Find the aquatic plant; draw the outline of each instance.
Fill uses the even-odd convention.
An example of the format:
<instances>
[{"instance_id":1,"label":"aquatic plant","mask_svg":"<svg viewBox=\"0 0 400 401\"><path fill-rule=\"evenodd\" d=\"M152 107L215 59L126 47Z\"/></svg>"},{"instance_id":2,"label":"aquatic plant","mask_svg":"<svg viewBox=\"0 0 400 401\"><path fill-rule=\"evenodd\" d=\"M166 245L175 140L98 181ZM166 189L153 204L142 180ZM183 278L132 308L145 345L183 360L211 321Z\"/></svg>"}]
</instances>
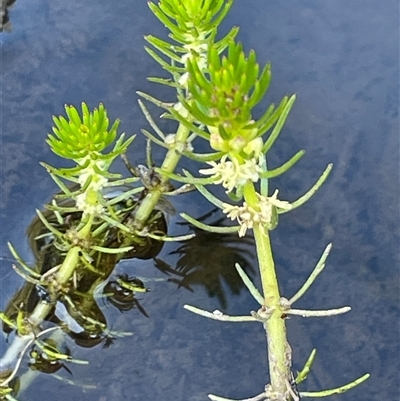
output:
<instances>
[{"instance_id":1,"label":"aquatic plant","mask_svg":"<svg viewBox=\"0 0 400 401\"><path fill-rule=\"evenodd\" d=\"M46 141L54 153L75 163L71 168L56 168L42 163L61 190L38 216L32 227L31 244L38 264L32 268L25 263L10 243L10 250L20 265L13 268L28 282L23 292L36 295L35 307L29 308L25 303L10 302L10 308L0 315L7 330L16 334L1 362L3 373L0 385L0 396L11 400L17 392L15 380L23 355L31 348L32 365L38 370L58 369L68 362L82 363L63 349L56 332L63 330L78 341L102 341L111 336L104 317L96 307L95 292L108 278L120 259L135 257L147 258L156 256L163 241L176 241L189 238L168 238L164 210L160 205L164 196L175 196L195 188L236 224L228 227L209 226L185 214L180 215L196 227L216 233L236 233L240 238L250 231L254 235L262 290L257 289L240 265L235 266L244 283L261 307L256 311L251 311L248 316L228 316L219 311L209 312L186 304L187 310L215 320L234 322L260 322L266 332L270 381L252 400L284 401L298 400L302 397L320 397L343 392L366 380L368 374L338 388L317 392L299 392L297 385L306 379L316 354L314 349L302 369L296 376L292 370L292 353L286 334L285 318L289 315L314 316L330 316L350 311L349 306L328 310L299 310L292 306L305 293L324 268L331 248L330 243L323 252L316 266L300 290L288 299L280 294L270 240L270 232L278 227L280 216L302 206L324 183L333 167L330 163L308 192L293 201L280 199L278 189L271 190L271 180L292 168L305 152L301 150L277 168L268 169L268 154L282 130L296 97L286 95L277 106L271 104L257 120L253 111L267 92L271 78L271 65L260 67L254 50L247 53L235 39L238 29L234 28L220 40L216 39L218 26L229 11L234 0L161 0L158 4L148 3L152 12L170 32L170 42L151 36L145 37L150 46L145 50L169 74L169 78L151 77L151 81L174 88L177 96L169 104L139 91L141 98L165 110L163 117L177 121L176 134L165 134L152 117L141 99L139 103L153 131L141 130L148 140L146 165L131 166L124 154L135 138L117 137L118 120L110 126L104 105L91 111L83 102L80 113L74 106L66 106L66 116L54 117L53 132ZM115 297L119 290L128 291L133 302L134 293L146 290L142 283L128 277L121 277L110 286ZM45 321L58 302L63 303L73 321L49 328ZM125 178L110 171L113 161L121 156L134 176ZM176 172L181 157L189 158L198 165L196 177L184 170ZM166 148L164 162L156 168L152 163L151 148L155 145ZM222 186L227 197L219 200L210 189L214 186ZM198 141L204 141L213 150L209 153L198 153ZM208 395L213 400L230 400L216 395ZM175 190L171 181L183 184ZM122 309L134 304L118 303ZM128 335L114 331L113 335Z\"/></svg>"}]
</instances>

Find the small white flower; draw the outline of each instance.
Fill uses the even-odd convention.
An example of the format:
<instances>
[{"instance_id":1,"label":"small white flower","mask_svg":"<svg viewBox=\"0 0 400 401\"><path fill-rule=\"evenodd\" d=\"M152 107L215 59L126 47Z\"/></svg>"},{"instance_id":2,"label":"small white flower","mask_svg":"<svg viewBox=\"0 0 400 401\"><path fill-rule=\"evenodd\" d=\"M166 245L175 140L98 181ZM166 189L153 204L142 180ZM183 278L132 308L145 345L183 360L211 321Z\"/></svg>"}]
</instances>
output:
<instances>
[{"instance_id":1,"label":"small white flower","mask_svg":"<svg viewBox=\"0 0 400 401\"><path fill-rule=\"evenodd\" d=\"M188 110L183 105L181 102L176 102L173 107L175 111L179 113L182 117L187 118L188 118L189 114Z\"/></svg>"},{"instance_id":2,"label":"small white flower","mask_svg":"<svg viewBox=\"0 0 400 401\"><path fill-rule=\"evenodd\" d=\"M192 50L193 51L198 54L196 61L200 70L201 71L205 70L207 66L207 57L208 45L201 40L203 36L196 38L189 34L186 39L192 43L184 45L185 50L186 48L187 53L183 54L180 61L184 66L187 66L187 60L193 58ZM187 73L182 74L178 81L179 84L186 88L187 86L187 82L189 78L189 73L185 72Z\"/></svg>"},{"instance_id":3,"label":"small white flower","mask_svg":"<svg viewBox=\"0 0 400 401\"><path fill-rule=\"evenodd\" d=\"M199 170L200 173L206 175L212 175L214 184L222 184L223 187L227 189L226 193L230 193L233 189L244 185L249 180L256 183L259 179L259 174L263 171L256 159L246 160L241 165L234 157L233 161L227 159L228 155L224 155L221 159L219 163L212 161L207 163L212 168Z\"/></svg>"},{"instance_id":4,"label":"small white flower","mask_svg":"<svg viewBox=\"0 0 400 401\"><path fill-rule=\"evenodd\" d=\"M103 207L97 199L101 196L101 192L108 182L107 178L97 172L105 170L107 166L103 160L91 160L88 166L80 172L78 179L79 184L83 187L90 178L90 183L84 192L76 197L76 207L84 213L82 214L99 214L103 213L104 209ZM87 158L79 160L79 164L83 165L87 162Z\"/></svg>"},{"instance_id":5,"label":"small white flower","mask_svg":"<svg viewBox=\"0 0 400 401\"><path fill-rule=\"evenodd\" d=\"M271 204L279 209L288 210L292 209L292 205L287 201L284 201L277 199L277 196L279 191L280 190L276 189L271 197L264 197L258 194L258 196L261 202L267 202Z\"/></svg>"},{"instance_id":6,"label":"small white flower","mask_svg":"<svg viewBox=\"0 0 400 401\"><path fill-rule=\"evenodd\" d=\"M90 183L90 188L97 192L101 192L101 191L107 183L108 181L104 176L96 174L93 178L91 184Z\"/></svg>"},{"instance_id":7,"label":"small white flower","mask_svg":"<svg viewBox=\"0 0 400 401\"><path fill-rule=\"evenodd\" d=\"M83 187L89 178L92 177L91 182L89 186L91 188L95 191L101 191L109 180L95 171L102 171L106 168L104 161L98 160L95 161L91 160L90 164L84 169L80 173L78 179L79 184ZM79 160L79 164L83 164L86 162L87 158ZM95 169L96 166L96 170Z\"/></svg>"},{"instance_id":8,"label":"small white flower","mask_svg":"<svg viewBox=\"0 0 400 401\"><path fill-rule=\"evenodd\" d=\"M252 229L256 225L261 225L271 229L276 226L277 220L274 225L273 217L274 219L273 208L289 210L293 207L289 202L277 199L278 191L277 189L271 197L266 197L256 193L259 200L258 207L259 210L256 210L252 207L248 206L245 201L242 206L235 206L227 203L223 203L223 211L232 221L237 220L240 226L239 233L239 237L243 237L248 229Z\"/></svg>"},{"instance_id":9,"label":"small white flower","mask_svg":"<svg viewBox=\"0 0 400 401\"><path fill-rule=\"evenodd\" d=\"M91 215L95 214L98 215L103 213L104 209L104 207L99 203L94 204L88 201L87 196L87 192L81 194L76 197L76 206L78 210L82 211L84 215L88 215L87 214Z\"/></svg>"},{"instance_id":10,"label":"small white flower","mask_svg":"<svg viewBox=\"0 0 400 401\"><path fill-rule=\"evenodd\" d=\"M178 82L182 87L186 88L187 86L187 82L189 78L189 74L190 73L186 72L182 74L178 81Z\"/></svg>"},{"instance_id":11,"label":"small white flower","mask_svg":"<svg viewBox=\"0 0 400 401\"><path fill-rule=\"evenodd\" d=\"M229 218L233 221L233 220L237 220L240 226L239 233L238 232L239 237L243 237L246 233L247 229L253 229L255 211L244 202L242 206L235 206L225 203L223 203L224 208L223 211L227 216Z\"/></svg>"}]
</instances>

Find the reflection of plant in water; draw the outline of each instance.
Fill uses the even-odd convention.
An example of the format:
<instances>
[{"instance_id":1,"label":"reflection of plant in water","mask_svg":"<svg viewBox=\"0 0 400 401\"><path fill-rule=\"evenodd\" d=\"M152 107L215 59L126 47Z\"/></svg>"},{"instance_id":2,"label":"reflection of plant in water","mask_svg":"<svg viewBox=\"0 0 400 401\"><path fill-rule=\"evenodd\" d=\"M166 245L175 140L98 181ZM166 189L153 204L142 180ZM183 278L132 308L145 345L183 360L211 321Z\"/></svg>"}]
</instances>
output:
<instances>
[{"instance_id":1,"label":"reflection of plant in water","mask_svg":"<svg viewBox=\"0 0 400 401\"><path fill-rule=\"evenodd\" d=\"M170 32L169 42L150 36L145 38L152 47L145 50L170 74L170 78L149 78L153 81L176 89L176 96L170 104L140 92L142 98L165 110L163 116L177 122L176 134L164 134L141 101L141 107L154 133L143 130L147 140L147 166L131 166L124 155L135 137L117 136L119 120L110 125L104 105L91 111L83 102L80 113L74 106L66 106L66 116L54 117L53 133L46 139L53 152L73 163L72 167L59 169L42 163L61 190L30 227L30 243L37 262L33 267L26 264L10 243L10 250L19 264L13 268L27 283L13 298L4 313L0 313L4 331L9 334L9 347L1 359L0 398L14 400L20 383L22 389L30 383L25 374L18 379L23 356L31 352L31 368L48 372L60 369L68 362L79 363L62 344L61 330L67 333L80 345L90 347L102 342L109 345L114 338L128 333L110 332L104 315L95 299L101 291L122 311L135 306L146 315L134 295L145 290L143 284L132 278L123 276L107 282L117 263L124 258L154 258L161 249L163 241L180 241L184 238L169 238L161 200L195 188L237 225L228 227L210 226L182 213L183 218L197 228L212 231L213 237L196 229L196 238L179 246L173 253L181 256L175 269L156 262L162 271L180 276L171 279L188 288L198 284L205 285L211 295L216 294L224 307L226 302L221 290L222 277L234 293L244 284L261 307L247 316L228 316L219 311L209 312L190 306L185 309L215 320L235 322L260 322L267 336L270 383L251 401L298 401L300 396L320 397L343 392L367 379L367 375L339 388L314 393L298 392L297 385L306 378L315 357L314 350L300 373L295 377L292 371L292 353L286 337L285 318L289 315L328 316L349 311L348 307L322 311L297 310L292 306L309 288L324 267L331 245L327 247L309 278L295 295L288 299L281 296L270 242L270 232L278 226L280 216L302 205L321 187L331 171L331 164L307 193L292 203L279 198L279 190L270 191L269 180L288 171L305 153L301 150L278 168L268 169L268 153L281 131L296 97L285 96L277 107L271 104L257 120L252 111L264 97L271 79L271 65L259 68L254 50L247 54L235 40L238 29L234 28L217 42L217 28L230 9L234 0L160 0L159 4L149 3L150 9ZM258 290L242 267L247 267L247 232L254 234L262 291ZM182 155L202 164L199 170L200 178L185 171L178 175L175 170ZM126 178L109 171L116 157L122 157L133 176ZM152 143L165 148L166 154L161 166L155 167L152 161ZM228 274L221 268L222 260L235 266L243 284L237 284L232 273ZM221 185L227 196L222 201L206 189L205 185ZM196 146L201 139L211 148L211 153L196 153ZM169 184L171 179L184 184L176 189ZM230 400L210 394L212 400ZM235 240L221 235L238 234ZM201 254L207 254L207 260L201 261ZM218 256L210 259L211 250Z\"/></svg>"},{"instance_id":2,"label":"reflection of plant in water","mask_svg":"<svg viewBox=\"0 0 400 401\"><path fill-rule=\"evenodd\" d=\"M7 32L11 32L12 25L11 24L9 14L9 8L11 8L15 2L17 0L0 0L0 32L3 32L3 30Z\"/></svg>"},{"instance_id":3,"label":"reflection of plant in water","mask_svg":"<svg viewBox=\"0 0 400 401\"><path fill-rule=\"evenodd\" d=\"M104 293L106 296L109 303L116 307L121 312L126 312L136 307L145 317L150 317L140 303L135 294L149 291L144 285L144 284L140 279L133 277L129 277L125 274L118 276L116 280L110 280L104 288Z\"/></svg>"},{"instance_id":4,"label":"reflection of plant in water","mask_svg":"<svg viewBox=\"0 0 400 401\"><path fill-rule=\"evenodd\" d=\"M240 263L244 270L250 273L254 274L255 270L251 265L252 253L249 246L254 244L253 238L247 237L239 239L237 235L212 233L190 225L192 230L195 232L195 237L187 241L182 242L180 246L170 254L176 254L180 256L173 268L161 260L156 258L156 267L165 273L177 276L168 280L188 289L192 291L192 287L198 285L204 286L210 296L216 296L221 304L221 308L226 309L227 303L223 282L227 285L233 294L238 294L240 290L245 287L243 282L235 269L231 267L236 263ZM215 225L222 224L226 219L220 218L212 223ZM202 222L207 215L200 219Z\"/></svg>"},{"instance_id":5,"label":"reflection of plant in water","mask_svg":"<svg viewBox=\"0 0 400 401\"><path fill-rule=\"evenodd\" d=\"M70 374L72 375L72 373L68 366L61 360L69 358L71 353L68 347L63 350L58 350L58 345L53 339L49 338L44 340L42 344L38 345L34 345L29 353L30 361L27 365L33 370L38 370L44 373L54 373L63 368Z\"/></svg>"}]
</instances>

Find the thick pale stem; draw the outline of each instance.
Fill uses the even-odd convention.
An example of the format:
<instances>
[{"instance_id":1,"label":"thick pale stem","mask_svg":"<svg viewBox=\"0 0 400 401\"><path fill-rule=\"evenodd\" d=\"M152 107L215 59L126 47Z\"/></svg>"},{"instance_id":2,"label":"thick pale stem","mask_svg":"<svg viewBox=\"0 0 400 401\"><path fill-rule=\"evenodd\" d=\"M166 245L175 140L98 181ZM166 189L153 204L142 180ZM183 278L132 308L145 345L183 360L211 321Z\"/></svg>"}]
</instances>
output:
<instances>
[{"instance_id":1,"label":"thick pale stem","mask_svg":"<svg viewBox=\"0 0 400 401\"><path fill-rule=\"evenodd\" d=\"M267 338L270 379L273 390L280 394L285 394L287 390L286 384L289 373L291 362L291 357L290 348L287 342L286 335L286 329L284 321L282 317L283 312L280 305L280 295L268 230L259 224L255 224L253 229L256 246L264 298L265 307L274 309L272 316L265 322L264 327L266 331ZM247 204L256 210L258 209L253 183L247 183L244 193Z\"/></svg>"},{"instance_id":2,"label":"thick pale stem","mask_svg":"<svg viewBox=\"0 0 400 401\"><path fill-rule=\"evenodd\" d=\"M291 361L290 349L286 337L286 329L280 305L280 295L279 290L268 232L264 231L263 227L257 226L253 228L256 245L264 297L265 305L268 308L274 308L274 312L271 317L267 320L264 326L266 330L267 338L269 366L271 384L274 391L283 394L287 391L286 381L289 376L289 372Z\"/></svg>"}]
</instances>

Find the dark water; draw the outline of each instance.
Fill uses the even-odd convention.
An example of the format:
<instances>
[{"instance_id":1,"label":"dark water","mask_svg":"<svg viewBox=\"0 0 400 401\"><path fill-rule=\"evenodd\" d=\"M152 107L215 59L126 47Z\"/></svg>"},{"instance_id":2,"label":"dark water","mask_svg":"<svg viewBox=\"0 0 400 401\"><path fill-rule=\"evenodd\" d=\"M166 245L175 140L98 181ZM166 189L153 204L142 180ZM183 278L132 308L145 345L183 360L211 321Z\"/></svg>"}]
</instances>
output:
<instances>
[{"instance_id":1,"label":"dark water","mask_svg":"<svg viewBox=\"0 0 400 401\"><path fill-rule=\"evenodd\" d=\"M334 162L334 172L323 189L309 204L283 217L280 226L272 235L283 295L290 297L302 283L327 243L333 242L334 247L326 269L309 294L299 301L297 307L314 309L351 305L353 309L348 315L327 319L292 319L287 323L294 354L294 367L299 370L313 347L319 351L313 371L300 391L310 391L339 386L367 372L372 374L368 382L346 394L331 398L344 401L395 400L399 398L399 242L398 5L396 1L356 0L349 2L342 0L269 2L255 0L236 2L224 26L241 25L240 39L247 49L255 48L261 63L272 61L273 79L268 99L277 103L283 94L297 93L298 97L286 127L270 157L271 167L289 157L300 148L307 149L307 155L291 172L276 182L283 199L294 200L312 184L327 163ZM147 83L146 76L159 74L160 70L143 50L145 34L163 34L163 30L152 16L145 1L62 1L18 0L10 14L14 32L2 35L1 213L0 254L9 256L5 241L12 241L26 258L31 258L24 234L35 210L50 198L56 187L38 162L60 163L43 142L52 125L51 114L62 114L64 103L79 105L83 99L92 107L103 101L112 118L121 118L123 131L134 134L147 125L137 106L135 90L144 90L168 100L168 90ZM90 367L72 366L76 386L65 384L50 376L40 375L22 400L58 399L101 400L205 400L208 392L242 399L260 393L267 380L264 333L259 325L218 323L194 316L183 310L182 305L188 303L211 310L222 309L232 314L244 314L257 307L245 290L234 291L214 271L224 265L228 270L234 259L225 249L212 252L212 243L204 242L189 262L212 267L207 274L217 289L218 276L226 298L226 305L221 305L222 295L210 297L204 286L193 284L193 293L170 282L155 280L167 278L149 262L133 261L122 264L118 270L148 278L152 292L139 298L151 318L147 319L136 310L122 314L111 308L105 309L112 329L134 331L134 336L119 340L107 349L74 349L75 357L90 360ZM2 261L1 308L22 282L11 271L10 262ZM197 194L176 199L175 208L199 216L211 209ZM130 151L132 163L144 162L144 140L138 137ZM165 246L160 257L172 265L177 264L176 245ZM174 216L170 222L170 232L174 235L185 231ZM96 385L96 390L83 390L80 385ZM165 122L164 130L171 133L174 125ZM156 160L160 161L163 153L156 153Z\"/></svg>"}]
</instances>

